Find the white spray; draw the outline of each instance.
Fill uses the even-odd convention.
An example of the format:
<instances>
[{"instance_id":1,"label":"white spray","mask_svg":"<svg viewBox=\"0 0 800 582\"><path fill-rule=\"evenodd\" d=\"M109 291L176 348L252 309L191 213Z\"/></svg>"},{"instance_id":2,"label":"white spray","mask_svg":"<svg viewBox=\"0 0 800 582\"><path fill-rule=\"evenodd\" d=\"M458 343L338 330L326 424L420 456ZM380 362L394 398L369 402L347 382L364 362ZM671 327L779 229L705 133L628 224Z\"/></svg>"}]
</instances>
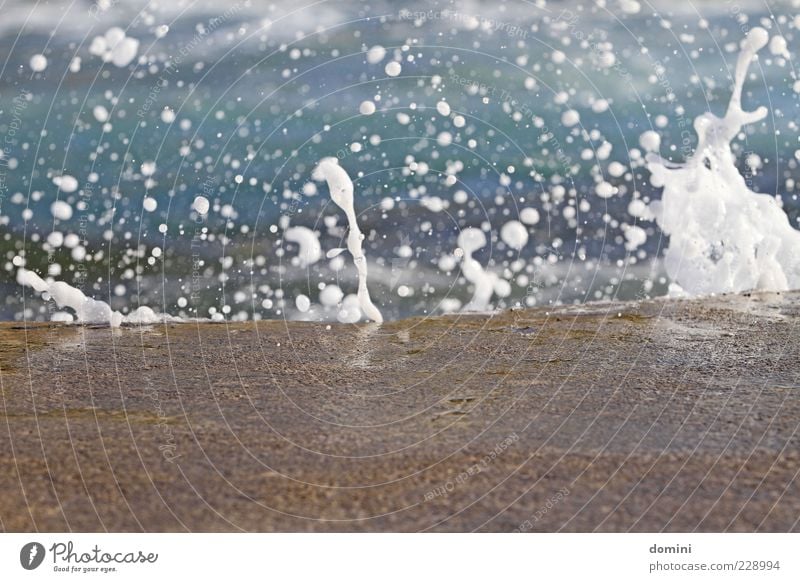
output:
<instances>
[{"instance_id":1,"label":"white spray","mask_svg":"<svg viewBox=\"0 0 800 582\"><path fill-rule=\"evenodd\" d=\"M492 272L484 270L480 263L472 257L473 253L484 247L488 243L484 234L480 229L470 227L465 229L459 234L458 243L462 253L462 271L466 279L474 285L473 297L469 303L464 307L464 311L487 311L493 294L503 297L508 296L511 291L509 283Z\"/></svg>"},{"instance_id":2,"label":"white spray","mask_svg":"<svg viewBox=\"0 0 800 582\"><path fill-rule=\"evenodd\" d=\"M362 243L364 236L360 230L357 221L354 206L354 187L351 179L335 158L328 157L321 160L313 172L314 179L327 182L331 198L345 213L348 221L349 229L347 241L347 247L354 260L358 275L358 291L357 295L361 311L369 318L378 323L382 322L383 318L380 312L372 302L367 285L367 261L362 249Z\"/></svg>"},{"instance_id":3,"label":"white spray","mask_svg":"<svg viewBox=\"0 0 800 582\"><path fill-rule=\"evenodd\" d=\"M313 230L303 226L294 226L285 230L284 237L287 241L295 243L299 246L298 259L301 267L307 267L319 261L322 256L321 246L317 237Z\"/></svg>"},{"instance_id":4,"label":"white spray","mask_svg":"<svg viewBox=\"0 0 800 582\"><path fill-rule=\"evenodd\" d=\"M647 159L653 186L664 188L662 200L651 203L651 210L659 226L671 239L665 254L665 265L670 278L689 294L737 292L755 289L780 291L800 287L800 232L791 227L787 216L773 197L750 191L744 179L737 170L729 144L739 133L744 125L760 121L766 117L767 109L763 106L751 112L744 111L741 104L742 90L749 66L758 51L769 42L768 33L761 27L752 29L742 44L736 68L733 93L725 116L720 118L708 112L695 119L694 126L698 136L698 146L693 156L683 165L672 164L651 153Z\"/></svg>"},{"instance_id":5,"label":"white spray","mask_svg":"<svg viewBox=\"0 0 800 582\"><path fill-rule=\"evenodd\" d=\"M32 287L35 291L46 295L53 299L60 308L67 307L75 312L77 321L87 323L99 323L108 324L113 327L119 327L122 323L139 324L152 324L167 321L180 321L180 318L157 314L150 308L146 306L141 306L126 316L117 311L113 311L107 303L87 297L81 290L61 281L46 281L32 271L20 268L17 273L17 279L18 283Z\"/></svg>"}]
</instances>

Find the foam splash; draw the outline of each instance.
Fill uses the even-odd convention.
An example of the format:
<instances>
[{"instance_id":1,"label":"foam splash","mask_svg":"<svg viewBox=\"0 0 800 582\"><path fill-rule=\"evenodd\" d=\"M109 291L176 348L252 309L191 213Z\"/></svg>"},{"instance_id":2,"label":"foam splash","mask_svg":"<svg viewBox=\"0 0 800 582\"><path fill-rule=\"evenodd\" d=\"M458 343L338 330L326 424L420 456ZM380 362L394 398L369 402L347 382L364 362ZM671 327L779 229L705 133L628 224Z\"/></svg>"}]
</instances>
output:
<instances>
[{"instance_id":1,"label":"foam splash","mask_svg":"<svg viewBox=\"0 0 800 582\"><path fill-rule=\"evenodd\" d=\"M751 61L769 41L769 35L763 28L755 27L742 43L735 73L735 84L726 114L721 119L709 112L696 118L693 124L698 136L698 146L693 156L683 165L672 164L653 154L647 157L652 185L664 188L662 200L651 203L650 209L657 223L671 239L664 256L667 273L677 285L672 291L699 294L761 290L781 291L800 287L800 232L791 227L788 218L774 197L749 190L744 178L737 170L730 144L744 126L764 119L769 111L763 106L749 112L743 110L741 102L743 86Z\"/></svg>"},{"instance_id":2,"label":"foam splash","mask_svg":"<svg viewBox=\"0 0 800 582\"><path fill-rule=\"evenodd\" d=\"M382 315L371 299L367 285L367 261L362 249L362 244L364 237L358 226L354 206L354 187L352 181L346 172L338 163L336 159L328 157L321 160L313 172L314 179L327 182L331 198L345 213L348 221L349 229L347 241L347 248L353 258L358 274L358 288L357 297L361 311L369 318L378 323L384 322Z\"/></svg>"},{"instance_id":3,"label":"foam splash","mask_svg":"<svg viewBox=\"0 0 800 582\"><path fill-rule=\"evenodd\" d=\"M155 313L152 309L146 306L141 306L126 316L117 311L112 310L109 304L86 296L81 290L61 281L46 281L34 272L26 269L19 269L17 273L17 282L22 285L31 286L36 292L45 294L54 300L60 309L66 307L75 312L77 322L107 324L113 327L119 327L122 323L147 325L170 321L181 321L180 318ZM58 313L54 315L53 321L66 321L66 313Z\"/></svg>"},{"instance_id":4,"label":"foam splash","mask_svg":"<svg viewBox=\"0 0 800 582\"><path fill-rule=\"evenodd\" d=\"M508 282L491 271L484 270L480 263L472 257L473 253L486 246L487 242L485 235L479 228L466 228L459 234L458 243L462 253L462 272L464 276L474 287L473 296L469 303L463 307L463 311L487 311L493 294L503 297L510 295L511 288Z\"/></svg>"},{"instance_id":5,"label":"foam splash","mask_svg":"<svg viewBox=\"0 0 800 582\"><path fill-rule=\"evenodd\" d=\"M284 238L288 241L299 245L298 260L300 266L305 267L309 266L319 261L322 256L321 246L315 232L309 228L302 226L295 226L287 229L284 234Z\"/></svg>"}]
</instances>

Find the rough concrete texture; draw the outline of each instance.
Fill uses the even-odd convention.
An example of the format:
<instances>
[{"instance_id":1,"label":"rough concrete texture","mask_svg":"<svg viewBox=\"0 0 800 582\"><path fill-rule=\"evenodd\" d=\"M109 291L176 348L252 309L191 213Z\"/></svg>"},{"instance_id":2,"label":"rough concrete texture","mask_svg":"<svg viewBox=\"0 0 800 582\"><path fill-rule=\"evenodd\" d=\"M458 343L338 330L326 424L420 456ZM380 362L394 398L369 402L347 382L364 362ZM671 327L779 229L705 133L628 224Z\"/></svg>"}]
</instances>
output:
<instances>
[{"instance_id":1,"label":"rough concrete texture","mask_svg":"<svg viewBox=\"0 0 800 582\"><path fill-rule=\"evenodd\" d=\"M191 323L122 328L9 323L0 326L0 377L2 384L0 436L0 527L7 531L239 531L513 531L797 531L800 527L800 394L798 390L798 294L762 294L687 301L658 301L405 320L377 326L266 321L237 324Z\"/></svg>"}]
</instances>

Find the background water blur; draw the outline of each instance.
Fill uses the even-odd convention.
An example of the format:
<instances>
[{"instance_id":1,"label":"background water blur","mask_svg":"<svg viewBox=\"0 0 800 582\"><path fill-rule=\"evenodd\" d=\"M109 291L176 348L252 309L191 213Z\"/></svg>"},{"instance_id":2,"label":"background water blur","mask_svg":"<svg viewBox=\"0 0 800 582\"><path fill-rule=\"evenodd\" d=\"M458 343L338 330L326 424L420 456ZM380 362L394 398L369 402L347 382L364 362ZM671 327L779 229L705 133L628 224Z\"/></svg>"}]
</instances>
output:
<instances>
[{"instance_id":1,"label":"background water blur","mask_svg":"<svg viewBox=\"0 0 800 582\"><path fill-rule=\"evenodd\" d=\"M691 152L696 138L690 122L703 111L724 112L739 41L756 24L786 38L790 58L798 42L797 2L651 2L627 0L596 2L190 2L154 3L127 1L34 3L15 0L0 4L0 227L3 251L2 318L47 319L44 302L14 281L19 266L56 276L123 311L144 305L174 314L231 317L332 318L336 312L316 304L321 288L335 284L348 294L356 289L355 271L346 255L305 267L298 259L298 247L282 238L287 226L305 225L318 232L323 252L343 245L347 224L324 185L310 186L312 166L322 157L334 155L354 178L374 300L390 318L449 310L468 300L472 292L453 258L458 232L469 225L485 229L492 241L475 257L511 283L512 294L493 303L503 306L643 298L665 293L667 282L658 259L665 242L655 225L629 212L631 201L659 198L643 166L639 135L650 129L661 135L661 155L680 162ZM778 196L796 226L798 83L792 59L764 51L745 89L745 105L768 105L771 115L740 138L735 147L743 174L753 189ZM135 59L124 67L103 60L91 44L115 25L139 43ZM518 219L522 208L535 208L540 215L523 250L510 249L498 236L503 223ZM57 198L71 205L71 218L55 218L50 206ZM197 194L212 201L205 218L190 208ZM646 243L633 245L625 233L636 225L645 230ZM298 313L294 299L301 292L312 299L311 312ZM600 181L618 189L606 200L595 193ZM48 60L44 71L32 71L31 58L40 53ZM54 184L64 174L77 179L75 191ZM402 72L391 77L385 66L399 61ZM374 114L359 108L365 100L376 104ZM450 114L435 108L444 99Z\"/></svg>"}]
</instances>

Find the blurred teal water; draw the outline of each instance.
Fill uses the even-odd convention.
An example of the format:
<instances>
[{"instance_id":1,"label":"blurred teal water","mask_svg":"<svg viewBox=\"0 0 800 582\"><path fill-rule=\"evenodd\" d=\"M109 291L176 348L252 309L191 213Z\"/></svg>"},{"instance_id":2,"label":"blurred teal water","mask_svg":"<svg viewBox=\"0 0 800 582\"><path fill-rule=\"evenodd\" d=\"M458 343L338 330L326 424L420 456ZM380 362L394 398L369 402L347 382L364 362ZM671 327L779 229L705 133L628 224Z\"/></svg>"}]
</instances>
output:
<instances>
[{"instance_id":1,"label":"blurred teal water","mask_svg":"<svg viewBox=\"0 0 800 582\"><path fill-rule=\"evenodd\" d=\"M302 292L315 300L322 286L336 283L347 293L355 290L354 269L321 262L307 269L296 263L297 248L281 239L288 223L318 230L323 250L342 246L346 222L329 200L325 185L309 190L311 169L321 157L335 156L356 181L357 203L374 279L376 301L392 318L434 311L447 296L466 302L471 292L457 268L442 268L441 257L452 254L461 228L481 226L494 236L477 258L512 282L512 293L499 306L652 296L667 289L658 259L665 242L656 227L627 213L631 200L658 198L641 163L640 133L654 128L661 136L661 154L680 162L696 143L691 121L706 110L720 113L727 103L738 43L751 25L766 25L786 39L792 55L797 36L794 17L787 4L694 3L691 8L661 3L630 14L611 1L605 10L592 3L361 3L275 4L270 9L243 3L220 7L199 3L162 10L112 2L105 11L90 3L37 9L18 1L10 4L0 37L0 119L5 318L46 318L44 305L14 283L19 265L55 275L124 310L143 303L171 313L207 315L210 308L232 317L298 317L292 298ZM766 53L746 88L745 103L768 105L772 115L735 144L742 171L754 189L778 196L796 226L797 97L792 60ZM88 51L93 39L116 24L140 42L136 60L121 68ZM531 242L519 253L502 242L497 233L525 207L536 207L542 219L530 228ZM625 246L624 230L635 223L647 229L648 241L633 252ZM75 210L70 219L56 220L49 209L58 196ZM620 191L607 201L594 193L600 175ZM207 218L190 210L196 195L206 195L213 204ZM78 236L78 244L56 246L46 242L52 232ZM73 175L80 188L60 193L52 178ZM28 63L38 52L47 56L47 69L34 73ZM377 64L368 62L366 50L379 44L387 53ZM402 62L402 73L389 77L384 66L393 59ZM580 124L564 127L565 111L578 111ZM363 101L373 101L377 112L366 116L358 110ZM624 175L609 175L612 161L624 165ZM444 117L435 106L445 99L452 113ZM153 212L144 209L148 196L158 204Z\"/></svg>"}]
</instances>

